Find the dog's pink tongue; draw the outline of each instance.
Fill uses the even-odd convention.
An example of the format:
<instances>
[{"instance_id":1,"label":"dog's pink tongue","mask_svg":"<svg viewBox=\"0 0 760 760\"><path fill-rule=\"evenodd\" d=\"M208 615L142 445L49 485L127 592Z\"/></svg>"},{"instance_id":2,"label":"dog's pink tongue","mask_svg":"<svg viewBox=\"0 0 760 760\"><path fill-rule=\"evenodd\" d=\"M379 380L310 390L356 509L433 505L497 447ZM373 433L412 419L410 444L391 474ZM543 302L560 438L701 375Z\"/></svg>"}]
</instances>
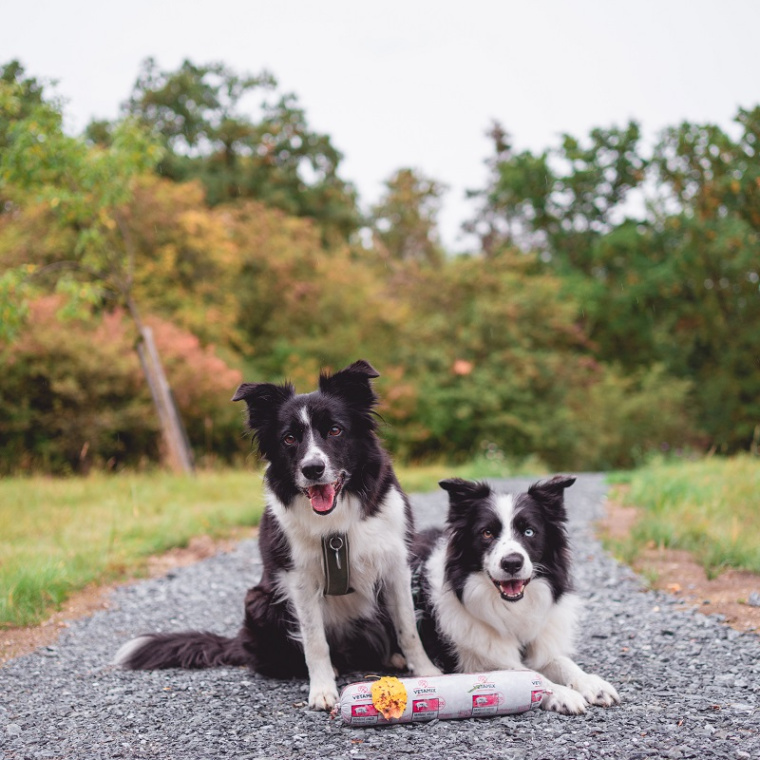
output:
<instances>
[{"instance_id":1,"label":"dog's pink tongue","mask_svg":"<svg viewBox=\"0 0 760 760\"><path fill-rule=\"evenodd\" d=\"M516 580L512 581L507 581L501 582L501 588L504 593L511 596L515 596L520 594L523 590L524 586L524 582L521 580Z\"/></svg>"},{"instance_id":2,"label":"dog's pink tongue","mask_svg":"<svg viewBox=\"0 0 760 760\"><path fill-rule=\"evenodd\" d=\"M313 486L308 489L308 494L312 507L316 512L321 513L327 512L332 508L335 495L335 487L331 484Z\"/></svg>"}]
</instances>

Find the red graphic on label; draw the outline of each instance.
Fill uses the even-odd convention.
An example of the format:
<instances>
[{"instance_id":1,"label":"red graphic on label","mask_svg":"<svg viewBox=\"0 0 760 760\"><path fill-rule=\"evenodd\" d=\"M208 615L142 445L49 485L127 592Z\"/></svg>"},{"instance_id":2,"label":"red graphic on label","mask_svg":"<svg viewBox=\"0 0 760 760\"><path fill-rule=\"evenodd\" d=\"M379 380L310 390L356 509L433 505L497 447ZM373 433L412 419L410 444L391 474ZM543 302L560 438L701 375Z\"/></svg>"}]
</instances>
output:
<instances>
[{"instance_id":1,"label":"red graphic on label","mask_svg":"<svg viewBox=\"0 0 760 760\"><path fill-rule=\"evenodd\" d=\"M496 708L498 707L498 693L487 693L485 694L478 694L473 696L472 701L473 709Z\"/></svg>"},{"instance_id":2,"label":"red graphic on label","mask_svg":"<svg viewBox=\"0 0 760 760\"><path fill-rule=\"evenodd\" d=\"M541 701L543 697L543 690L535 690L531 692L531 703L533 704L537 703Z\"/></svg>"},{"instance_id":3,"label":"red graphic on label","mask_svg":"<svg viewBox=\"0 0 760 760\"><path fill-rule=\"evenodd\" d=\"M430 699L418 700L413 701L413 713L420 713L437 712L439 709L439 698L428 698Z\"/></svg>"},{"instance_id":4,"label":"red graphic on label","mask_svg":"<svg viewBox=\"0 0 760 760\"><path fill-rule=\"evenodd\" d=\"M351 705L351 711L352 717L370 717L377 716L378 712L374 706L370 704L366 704L364 705Z\"/></svg>"}]
</instances>

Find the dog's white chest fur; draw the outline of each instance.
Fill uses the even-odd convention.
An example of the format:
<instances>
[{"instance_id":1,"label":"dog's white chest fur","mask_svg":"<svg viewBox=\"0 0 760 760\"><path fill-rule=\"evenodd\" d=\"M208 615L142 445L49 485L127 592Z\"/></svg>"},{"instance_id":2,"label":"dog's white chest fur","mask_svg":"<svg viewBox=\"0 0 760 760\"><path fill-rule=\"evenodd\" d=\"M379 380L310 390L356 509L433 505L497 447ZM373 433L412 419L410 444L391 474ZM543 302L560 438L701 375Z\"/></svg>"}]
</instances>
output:
<instances>
[{"instance_id":1,"label":"dog's white chest fur","mask_svg":"<svg viewBox=\"0 0 760 760\"><path fill-rule=\"evenodd\" d=\"M294 591L306 592L320 598L326 628L338 628L358 619L370 617L377 605L378 582L400 572L408 574L407 553L403 532L397 526L405 524L405 506L401 493L391 488L376 514L370 517L363 517L358 499L350 495L342 497L335 510L328 515L315 514L305 497L299 497L287 508L272 497L270 503L274 515L280 523L290 545L293 568L281 573L278 580L282 592L292 598ZM341 533L347 536L350 556L350 585L354 592L341 596L324 596L325 580L322 552L322 537L334 533Z\"/></svg>"},{"instance_id":2,"label":"dog's white chest fur","mask_svg":"<svg viewBox=\"0 0 760 760\"><path fill-rule=\"evenodd\" d=\"M454 642L460 671L464 672L523 667L520 653L551 644L563 653L569 653L572 636L568 635L574 626L576 599L571 595L566 595L558 602L554 602L550 585L541 579L535 579L526 587L524 598L514 603L503 601L491 582L484 573L473 573L466 582L461 601L445 578L446 546L443 540L433 551L427 562L427 575L435 605L436 620L441 631L449 641Z\"/></svg>"}]
</instances>

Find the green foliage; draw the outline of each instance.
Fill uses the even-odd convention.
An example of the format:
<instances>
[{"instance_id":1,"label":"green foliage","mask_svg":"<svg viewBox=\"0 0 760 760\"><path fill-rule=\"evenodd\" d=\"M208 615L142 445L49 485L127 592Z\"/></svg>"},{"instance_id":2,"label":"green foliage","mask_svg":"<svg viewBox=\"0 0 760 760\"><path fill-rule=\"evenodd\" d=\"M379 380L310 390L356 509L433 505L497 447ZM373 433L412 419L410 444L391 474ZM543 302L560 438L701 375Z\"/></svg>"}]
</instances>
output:
<instances>
[{"instance_id":1,"label":"green foliage","mask_svg":"<svg viewBox=\"0 0 760 760\"><path fill-rule=\"evenodd\" d=\"M444 254L437 236L437 225L436 218L440 208L440 200L446 188L439 183L425 177L413 169L405 168L396 171L386 182L386 194L372 210L371 217L380 256L395 261L417 262L421 264L440 265Z\"/></svg>"},{"instance_id":2,"label":"green foliage","mask_svg":"<svg viewBox=\"0 0 760 760\"><path fill-rule=\"evenodd\" d=\"M505 246L516 245L526 249L539 249L561 270L579 270L588 273L592 265L588 257L593 242L616 226L616 217L631 191L643 183L647 161L639 153L640 128L634 121L624 128L592 129L586 146L576 137L564 134L560 147L534 155L529 151L515 152L509 135L497 121L488 132L494 146L494 155L486 162L491 173L485 189L470 191L470 197L482 199L476 218L466 226L480 236L483 251L491 256Z\"/></svg>"},{"instance_id":3,"label":"green foliage","mask_svg":"<svg viewBox=\"0 0 760 760\"><path fill-rule=\"evenodd\" d=\"M24 293L27 283L27 279L34 270L32 265L25 268L16 268L8 269L0 275L0 346L15 338L28 313L28 307Z\"/></svg>"},{"instance_id":4,"label":"green foliage","mask_svg":"<svg viewBox=\"0 0 760 760\"><path fill-rule=\"evenodd\" d=\"M248 202L229 209L225 215L242 266L234 288L239 307L239 326L243 339L240 349L248 356L251 368L259 378L279 381L284 377L290 377L303 388L312 389L321 367L339 368L361 356L370 355L381 367L396 336L396 327L405 311L387 300L387 282L377 276L376 268L343 243L324 249L317 226L309 220L294 218L254 202Z\"/></svg>"},{"instance_id":5,"label":"green foliage","mask_svg":"<svg viewBox=\"0 0 760 760\"><path fill-rule=\"evenodd\" d=\"M480 233L485 254L493 256L510 243L538 249L546 268L562 276L565 292L581 302L584 333L592 340L594 358L633 376L660 366L676 387L689 388L690 417L704 444L729 452L747 449L760 416L760 355L753 346L760 329L760 295L757 251L760 245L760 164L756 147L760 130L760 109L740 110L737 120L743 132L734 140L714 125L685 124L664 131L651 156L641 153L639 127L632 121L625 129L593 129L586 143L566 134L558 148L539 154L514 152L508 134L496 124L492 132L495 156L489 160L491 175L486 188L472 194L481 199L480 212L469 228ZM639 192L641 219L626 218L626 204L632 192ZM645 207L641 190L647 183L649 202Z\"/></svg>"},{"instance_id":6,"label":"green foliage","mask_svg":"<svg viewBox=\"0 0 760 760\"><path fill-rule=\"evenodd\" d=\"M397 395L386 416L391 425L388 434L395 448L411 458L440 457L468 459L485 451L497 451L520 460L534 455L554 469L629 467L648 450L668 441L683 442L688 430L683 406L687 385L670 380L659 368L638 377L624 378L615 368L601 365L591 358L588 342L578 327L580 305L562 292L562 280L542 271L535 257L505 252L485 264L481 259L451 259L441 271L419 271L416 277L405 277L406 296L414 302L414 318L401 325L395 356L397 366L405 368L402 378L393 377L393 386L408 390L406 397Z\"/></svg>"},{"instance_id":7,"label":"green foliage","mask_svg":"<svg viewBox=\"0 0 760 760\"><path fill-rule=\"evenodd\" d=\"M83 298L88 299L93 283L116 295L120 304L133 306L131 299L133 257L129 239L121 226L121 209L131 200L135 177L153 167L160 154L158 146L129 118L119 123L107 148L91 148L82 140L65 134L60 104L35 96L22 108L17 104L25 98L28 88L22 83L0 81L0 87L5 94L0 103L7 106L10 125L4 135L4 145L0 155L0 190L9 200L5 207L12 209L14 218L4 219L5 225L16 227L19 218L44 216L47 224L42 233L43 238L55 238L43 247L42 254L51 253L52 261L42 260L35 246L27 246L36 260L18 263L44 265L41 271L57 276L62 268L83 284ZM15 303L16 314L22 314L23 304ZM58 248L63 240L66 247Z\"/></svg>"},{"instance_id":8,"label":"green foliage","mask_svg":"<svg viewBox=\"0 0 760 760\"><path fill-rule=\"evenodd\" d=\"M255 116L241 107L255 91L272 91L277 83L267 71L257 76L239 75L221 63L197 65L187 60L174 72L159 71L156 61L148 57L144 62L131 96L123 108L163 140L167 152L159 168L162 175L178 181L201 179L211 205L242 198L252 198L292 215L310 217L317 221L326 240L346 238L358 228L360 222L353 187L339 178L338 169L342 157L328 136L313 132L294 95L276 95L274 99L263 101ZM109 130L97 122L89 130L90 139L110 140Z\"/></svg>"},{"instance_id":9,"label":"green foliage","mask_svg":"<svg viewBox=\"0 0 760 760\"><path fill-rule=\"evenodd\" d=\"M710 448L731 453L757 444L760 417L760 294L757 258L760 230L760 109L740 110L735 138L712 125L683 124L665 131L651 154L642 151L638 124L594 130L585 138L563 135L559 145L541 152L518 151L500 124L491 127L492 153L486 186L471 193L480 206L468 228L480 236L481 250L472 256L450 256L440 248L435 221L444 187L408 167L392 175L367 224L374 236L360 245L353 234L360 226L353 189L338 176L341 156L327 136L314 133L294 97L279 95L270 74L240 75L218 63L163 72L148 59L119 122L91 124L84 138L66 134L60 105L14 61L0 73L0 346L9 369L0 380L0 423L7 426L5 470L32 464L62 472L110 461L137 463L158 456L157 436L130 346L137 334L121 318L153 325L197 454L226 461L240 453L239 421L228 401L243 365L249 380L293 380L301 391L312 389L320 368L336 369L363 355L379 367L385 437L394 454L414 460L540 461L552 469L605 469L635 466L660 449ZM54 291L60 296L42 319L29 307ZM86 350L108 328L119 333L111 346ZM629 218L632 199L641 201L639 218Z\"/></svg>"}]
</instances>

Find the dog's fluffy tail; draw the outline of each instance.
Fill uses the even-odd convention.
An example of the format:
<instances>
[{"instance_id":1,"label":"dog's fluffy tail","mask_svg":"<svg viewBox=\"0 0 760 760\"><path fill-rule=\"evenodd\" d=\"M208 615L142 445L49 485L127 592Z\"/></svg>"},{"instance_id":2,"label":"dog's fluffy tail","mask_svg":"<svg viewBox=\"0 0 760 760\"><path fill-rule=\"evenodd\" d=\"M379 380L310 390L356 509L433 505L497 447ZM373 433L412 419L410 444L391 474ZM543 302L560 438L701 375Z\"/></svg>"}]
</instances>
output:
<instances>
[{"instance_id":1,"label":"dog's fluffy tail","mask_svg":"<svg viewBox=\"0 0 760 760\"><path fill-rule=\"evenodd\" d=\"M239 637L228 638L212 633L189 631L172 634L147 634L134 639L123 645L116 655L114 664L126 669L137 670L147 670L172 668L199 669L226 666L236 666L251 665L251 657L246 652Z\"/></svg>"}]
</instances>

